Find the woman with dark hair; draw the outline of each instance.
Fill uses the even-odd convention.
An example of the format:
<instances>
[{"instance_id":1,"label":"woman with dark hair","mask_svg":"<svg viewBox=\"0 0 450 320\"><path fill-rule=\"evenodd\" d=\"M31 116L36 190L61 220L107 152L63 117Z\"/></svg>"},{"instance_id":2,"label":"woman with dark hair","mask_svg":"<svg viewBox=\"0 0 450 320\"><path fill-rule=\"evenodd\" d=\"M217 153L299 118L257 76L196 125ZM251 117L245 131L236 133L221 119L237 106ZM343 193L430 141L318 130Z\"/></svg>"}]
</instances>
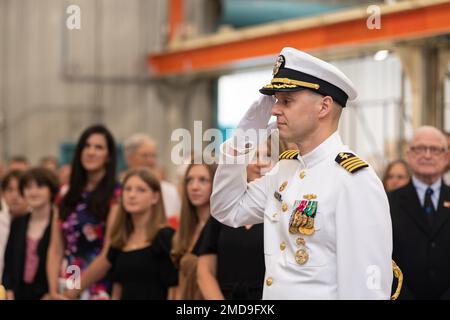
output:
<instances>
[{"instance_id":1,"label":"woman with dark hair","mask_svg":"<svg viewBox=\"0 0 450 320\"><path fill-rule=\"evenodd\" d=\"M27 211L27 204L20 192L19 183L21 177L24 171L16 170L12 170L7 173L3 179L1 183L2 195L5 201L6 206L9 212L12 217L16 217L25 214Z\"/></svg>"},{"instance_id":2,"label":"woman with dark hair","mask_svg":"<svg viewBox=\"0 0 450 320\"><path fill-rule=\"evenodd\" d=\"M7 291L7 298L21 300L36 300L46 298L48 290L46 272L46 261L50 235L50 224L53 211L53 201L59 189L57 178L52 172L44 168L34 168L27 171L21 176L19 185L21 194L23 195L29 206L29 213L23 216L18 217L12 221L8 242L5 254L5 268L3 278L3 283Z\"/></svg>"},{"instance_id":3,"label":"woman with dark hair","mask_svg":"<svg viewBox=\"0 0 450 320\"><path fill-rule=\"evenodd\" d=\"M193 252L202 230L210 216L210 196L212 192L212 184L216 166L206 164L201 162L193 161L187 168L184 179L184 186L179 229L176 233L173 240L172 258L179 271L179 284L176 294L176 299L187 300L202 300L203 298L197 283L197 262L198 258Z\"/></svg>"},{"instance_id":4,"label":"woman with dark hair","mask_svg":"<svg viewBox=\"0 0 450 320\"><path fill-rule=\"evenodd\" d=\"M386 169L382 179L383 185L386 191L389 192L404 186L408 184L410 180L411 176L409 168L407 164L404 160L396 160L389 163Z\"/></svg>"},{"instance_id":5,"label":"woman with dark hair","mask_svg":"<svg viewBox=\"0 0 450 320\"><path fill-rule=\"evenodd\" d=\"M77 271L84 272L88 268L95 268L94 259L99 263L106 258L109 241L108 234L116 212L116 200L120 192L120 187L116 180L116 147L114 139L109 130L102 125L94 125L84 131L78 141L72 163L72 169L68 191L61 201L59 215L55 215L53 219L51 241L49 251L47 267L50 294L55 299L61 299L65 290L74 288L65 288L66 278L74 279L77 285ZM81 294L81 299L108 299L112 284L107 280L103 280L91 286Z\"/></svg>"}]
</instances>

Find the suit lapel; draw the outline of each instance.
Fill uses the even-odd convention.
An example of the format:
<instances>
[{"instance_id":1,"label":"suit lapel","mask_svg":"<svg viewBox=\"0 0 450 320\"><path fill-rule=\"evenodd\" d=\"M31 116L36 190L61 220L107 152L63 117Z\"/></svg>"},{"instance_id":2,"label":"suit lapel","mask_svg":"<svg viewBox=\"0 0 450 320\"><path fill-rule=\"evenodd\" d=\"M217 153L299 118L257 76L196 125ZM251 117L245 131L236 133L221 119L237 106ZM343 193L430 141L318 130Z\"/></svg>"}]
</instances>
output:
<instances>
[{"instance_id":1,"label":"suit lapel","mask_svg":"<svg viewBox=\"0 0 450 320\"><path fill-rule=\"evenodd\" d=\"M405 188L405 192L401 196L401 203L402 211L407 213L410 218L415 222L422 231L430 236L431 228L426 218L421 205L418 197L417 192L412 182Z\"/></svg>"},{"instance_id":2,"label":"suit lapel","mask_svg":"<svg viewBox=\"0 0 450 320\"><path fill-rule=\"evenodd\" d=\"M441 187L439 200L435 220L433 225L432 234L433 238L436 235L441 228L447 221L450 216L450 187L447 186L443 183Z\"/></svg>"}]
</instances>

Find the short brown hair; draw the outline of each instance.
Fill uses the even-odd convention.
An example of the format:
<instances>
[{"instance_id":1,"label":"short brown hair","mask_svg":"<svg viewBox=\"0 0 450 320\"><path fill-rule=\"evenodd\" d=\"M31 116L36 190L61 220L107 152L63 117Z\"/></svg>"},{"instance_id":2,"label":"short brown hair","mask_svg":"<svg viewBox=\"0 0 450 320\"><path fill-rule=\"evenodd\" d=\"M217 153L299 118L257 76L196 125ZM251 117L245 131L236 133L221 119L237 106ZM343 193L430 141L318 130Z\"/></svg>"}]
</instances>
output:
<instances>
[{"instance_id":1,"label":"short brown hair","mask_svg":"<svg viewBox=\"0 0 450 320\"><path fill-rule=\"evenodd\" d=\"M11 181L15 179L19 182L21 177L23 173L23 171L19 170L11 170L13 171L9 171L4 177L1 183L1 187L2 191L6 190L11 182Z\"/></svg>"},{"instance_id":2,"label":"short brown hair","mask_svg":"<svg viewBox=\"0 0 450 320\"><path fill-rule=\"evenodd\" d=\"M36 182L38 186L44 186L48 187L50 191L51 197L50 201L53 202L55 198L59 191L59 185L58 178L49 170L45 168L39 167L34 167L24 172L20 178L19 183L19 190L23 197L24 191L27 186L30 182Z\"/></svg>"}]
</instances>

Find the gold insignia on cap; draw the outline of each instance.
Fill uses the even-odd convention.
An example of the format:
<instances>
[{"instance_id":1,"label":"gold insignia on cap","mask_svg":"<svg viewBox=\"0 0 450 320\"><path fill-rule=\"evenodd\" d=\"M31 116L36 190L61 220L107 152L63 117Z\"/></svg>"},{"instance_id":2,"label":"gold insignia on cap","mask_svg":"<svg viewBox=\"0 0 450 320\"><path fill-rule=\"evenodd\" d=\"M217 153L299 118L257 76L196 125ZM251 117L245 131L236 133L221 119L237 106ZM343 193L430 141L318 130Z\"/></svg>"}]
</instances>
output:
<instances>
[{"instance_id":1,"label":"gold insignia on cap","mask_svg":"<svg viewBox=\"0 0 450 320\"><path fill-rule=\"evenodd\" d=\"M298 87L294 85L280 84L281 85L273 84L268 84L263 87L263 89L278 89L295 88Z\"/></svg>"},{"instance_id":2,"label":"gold insignia on cap","mask_svg":"<svg viewBox=\"0 0 450 320\"><path fill-rule=\"evenodd\" d=\"M360 159L360 158L353 154L348 152L340 152L335 159L336 162L345 169L349 172L353 174L360 170L369 166L366 162Z\"/></svg>"},{"instance_id":3,"label":"gold insignia on cap","mask_svg":"<svg viewBox=\"0 0 450 320\"><path fill-rule=\"evenodd\" d=\"M297 150L289 150L285 151L279 155L279 160L290 160L297 159L298 155L299 155L299 151Z\"/></svg>"},{"instance_id":4,"label":"gold insignia on cap","mask_svg":"<svg viewBox=\"0 0 450 320\"><path fill-rule=\"evenodd\" d=\"M285 61L285 59L283 55L279 55L277 58L277 59L273 68L273 70L272 75L274 76L278 73L280 68L283 67L284 67Z\"/></svg>"},{"instance_id":5,"label":"gold insignia on cap","mask_svg":"<svg viewBox=\"0 0 450 320\"><path fill-rule=\"evenodd\" d=\"M280 84L297 86L304 87L317 90L320 88L320 85L315 83L308 82L290 79L288 78L274 78L271 80L271 84Z\"/></svg>"}]
</instances>

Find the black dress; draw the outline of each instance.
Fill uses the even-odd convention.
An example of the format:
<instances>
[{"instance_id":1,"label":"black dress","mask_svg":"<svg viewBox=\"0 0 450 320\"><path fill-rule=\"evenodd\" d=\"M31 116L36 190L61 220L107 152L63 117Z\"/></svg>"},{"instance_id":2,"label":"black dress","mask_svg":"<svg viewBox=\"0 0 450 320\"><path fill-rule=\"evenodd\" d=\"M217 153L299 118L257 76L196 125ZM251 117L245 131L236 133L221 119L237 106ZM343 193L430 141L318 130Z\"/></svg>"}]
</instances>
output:
<instances>
[{"instance_id":1,"label":"black dress","mask_svg":"<svg viewBox=\"0 0 450 320\"><path fill-rule=\"evenodd\" d=\"M160 229L151 245L141 249L130 251L125 251L115 248L111 248L108 253L108 259L112 265L112 280L122 285L121 300L167 300L168 288L177 285L178 280L177 271L170 258L171 243L174 232L170 227Z\"/></svg>"},{"instance_id":2,"label":"black dress","mask_svg":"<svg viewBox=\"0 0 450 320\"><path fill-rule=\"evenodd\" d=\"M248 231L245 227L235 228L229 227L222 224L212 217L208 221L203 230L196 248L194 250L197 255L213 254L217 254L217 279L221 290L226 300L257 300L262 298L263 285L265 269L263 242L263 224L253 225Z\"/></svg>"}]
</instances>

